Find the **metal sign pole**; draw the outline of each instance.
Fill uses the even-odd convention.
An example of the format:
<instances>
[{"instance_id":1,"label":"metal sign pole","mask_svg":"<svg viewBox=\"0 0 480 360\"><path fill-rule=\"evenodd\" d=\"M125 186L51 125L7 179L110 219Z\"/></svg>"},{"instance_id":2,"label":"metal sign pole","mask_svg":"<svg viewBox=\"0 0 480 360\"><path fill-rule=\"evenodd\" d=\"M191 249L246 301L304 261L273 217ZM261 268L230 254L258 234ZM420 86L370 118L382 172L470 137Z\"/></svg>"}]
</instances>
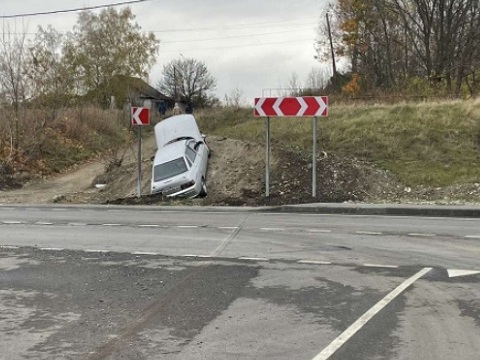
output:
<instances>
[{"instance_id":1,"label":"metal sign pole","mask_svg":"<svg viewBox=\"0 0 480 360\"><path fill-rule=\"evenodd\" d=\"M269 197L270 193L270 183L269 185L270 179L270 117L266 117L266 140L267 144L266 151L266 197Z\"/></svg>"},{"instance_id":2,"label":"metal sign pole","mask_svg":"<svg viewBox=\"0 0 480 360\"><path fill-rule=\"evenodd\" d=\"M313 144L312 165L312 197L316 198L316 194L317 186L316 187L317 180L316 162L317 146L317 117L314 117L312 121L313 123Z\"/></svg>"},{"instance_id":3,"label":"metal sign pole","mask_svg":"<svg viewBox=\"0 0 480 360\"><path fill-rule=\"evenodd\" d=\"M138 130L138 188L137 197L139 198L141 197L142 177L141 171L142 159L142 126L137 126Z\"/></svg>"}]
</instances>

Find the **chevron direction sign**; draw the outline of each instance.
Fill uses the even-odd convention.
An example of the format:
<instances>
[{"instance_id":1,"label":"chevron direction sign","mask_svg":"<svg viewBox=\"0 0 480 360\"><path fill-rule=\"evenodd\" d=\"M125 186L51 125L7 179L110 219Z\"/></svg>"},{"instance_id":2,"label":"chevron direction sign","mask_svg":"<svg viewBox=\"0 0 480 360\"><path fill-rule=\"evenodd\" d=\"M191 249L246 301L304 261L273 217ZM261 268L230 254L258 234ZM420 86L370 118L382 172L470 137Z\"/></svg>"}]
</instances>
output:
<instances>
[{"instance_id":1,"label":"chevron direction sign","mask_svg":"<svg viewBox=\"0 0 480 360\"><path fill-rule=\"evenodd\" d=\"M304 97L277 97L255 98L255 104L254 115L257 117L324 117L328 116L328 96L306 96Z\"/></svg>"},{"instance_id":2,"label":"chevron direction sign","mask_svg":"<svg viewBox=\"0 0 480 360\"><path fill-rule=\"evenodd\" d=\"M131 121L132 125L137 125L142 126L151 124L150 123L150 109L146 107L132 107L131 110Z\"/></svg>"}]
</instances>

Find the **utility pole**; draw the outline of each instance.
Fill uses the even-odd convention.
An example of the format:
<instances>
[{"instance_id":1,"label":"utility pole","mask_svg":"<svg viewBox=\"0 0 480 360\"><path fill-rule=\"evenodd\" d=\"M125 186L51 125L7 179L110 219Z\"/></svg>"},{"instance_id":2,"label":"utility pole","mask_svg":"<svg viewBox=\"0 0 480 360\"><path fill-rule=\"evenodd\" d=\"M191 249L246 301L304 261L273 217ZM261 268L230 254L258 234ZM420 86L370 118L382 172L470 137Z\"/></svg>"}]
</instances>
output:
<instances>
[{"instance_id":1,"label":"utility pole","mask_svg":"<svg viewBox=\"0 0 480 360\"><path fill-rule=\"evenodd\" d=\"M177 67L173 66L174 85L174 97L175 101L178 101L177 96L177 83L176 72L176 68Z\"/></svg>"},{"instance_id":2,"label":"utility pole","mask_svg":"<svg viewBox=\"0 0 480 360\"><path fill-rule=\"evenodd\" d=\"M337 74L336 66L335 55L331 30L328 12L326 14L326 18L328 33L330 45L332 61L333 72L332 81L332 85L333 87L335 93L337 89L336 82L337 84L336 78L337 78L336 74Z\"/></svg>"}]
</instances>

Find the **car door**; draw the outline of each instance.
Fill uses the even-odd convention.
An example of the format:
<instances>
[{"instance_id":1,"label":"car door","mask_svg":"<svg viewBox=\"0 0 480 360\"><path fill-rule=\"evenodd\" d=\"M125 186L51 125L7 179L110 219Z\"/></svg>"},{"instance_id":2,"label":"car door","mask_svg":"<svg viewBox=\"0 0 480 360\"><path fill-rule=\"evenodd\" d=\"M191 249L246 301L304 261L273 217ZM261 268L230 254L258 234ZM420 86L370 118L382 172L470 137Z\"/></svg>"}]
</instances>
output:
<instances>
[{"instance_id":1,"label":"car door","mask_svg":"<svg viewBox=\"0 0 480 360\"><path fill-rule=\"evenodd\" d=\"M208 161L208 149L206 145L203 141L198 141L195 145L195 149L200 159L200 171L206 180L207 165Z\"/></svg>"},{"instance_id":2,"label":"car door","mask_svg":"<svg viewBox=\"0 0 480 360\"><path fill-rule=\"evenodd\" d=\"M203 176L201 160L202 162L202 160L198 153L195 149L195 145L196 141L192 140L193 141L188 141L186 145L186 156L192 164L191 169L192 176L199 188L200 189L202 177Z\"/></svg>"}]
</instances>

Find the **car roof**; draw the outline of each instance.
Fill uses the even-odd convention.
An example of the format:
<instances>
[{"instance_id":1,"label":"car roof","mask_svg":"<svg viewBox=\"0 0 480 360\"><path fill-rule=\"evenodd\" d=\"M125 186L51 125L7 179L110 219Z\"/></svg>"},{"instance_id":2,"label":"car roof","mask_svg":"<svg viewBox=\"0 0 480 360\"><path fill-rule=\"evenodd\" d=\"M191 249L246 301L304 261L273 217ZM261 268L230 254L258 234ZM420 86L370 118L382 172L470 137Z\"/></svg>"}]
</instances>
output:
<instances>
[{"instance_id":1,"label":"car roof","mask_svg":"<svg viewBox=\"0 0 480 360\"><path fill-rule=\"evenodd\" d=\"M157 150L154 159L154 165L162 164L163 163L183 157L184 157L185 153L186 145L187 140L182 140L166 145L160 149Z\"/></svg>"},{"instance_id":2,"label":"car roof","mask_svg":"<svg viewBox=\"0 0 480 360\"><path fill-rule=\"evenodd\" d=\"M202 137L195 119L192 114L181 114L164 119L154 126L157 145L158 150L176 139L185 138L192 138L198 141L203 139Z\"/></svg>"}]
</instances>

